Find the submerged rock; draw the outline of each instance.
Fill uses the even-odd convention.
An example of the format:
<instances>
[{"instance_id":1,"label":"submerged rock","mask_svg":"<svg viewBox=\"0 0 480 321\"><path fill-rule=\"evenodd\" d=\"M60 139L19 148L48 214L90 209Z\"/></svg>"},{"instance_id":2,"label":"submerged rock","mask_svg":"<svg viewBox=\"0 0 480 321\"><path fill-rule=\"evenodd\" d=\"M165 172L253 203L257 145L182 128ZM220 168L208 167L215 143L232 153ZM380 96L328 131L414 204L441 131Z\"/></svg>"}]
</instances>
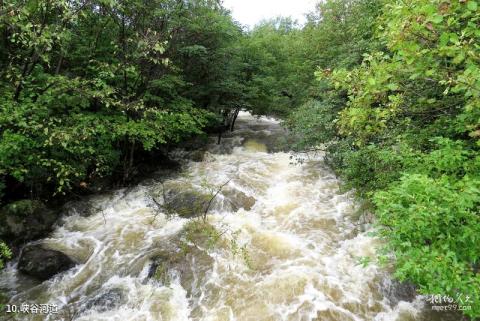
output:
<instances>
[{"instance_id":1,"label":"submerged rock","mask_svg":"<svg viewBox=\"0 0 480 321\"><path fill-rule=\"evenodd\" d=\"M34 200L20 200L7 205L0 210L0 237L4 239L12 239L19 244L27 242L44 236L51 231L53 225L59 217L59 215L45 206L42 202Z\"/></svg>"},{"instance_id":2,"label":"submerged rock","mask_svg":"<svg viewBox=\"0 0 480 321\"><path fill-rule=\"evenodd\" d=\"M114 288L106 291L97 295L91 299L87 301L87 303L82 307L81 312L85 311L94 310L101 312L111 310L121 305L125 300L125 296L123 290L119 288Z\"/></svg>"},{"instance_id":3,"label":"submerged rock","mask_svg":"<svg viewBox=\"0 0 480 321\"><path fill-rule=\"evenodd\" d=\"M381 293L388 299L392 307L397 305L400 301L411 302L415 299L416 295L416 287L412 283L408 282L401 282L397 280L388 278L384 278L380 286Z\"/></svg>"},{"instance_id":4,"label":"submerged rock","mask_svg":"<svg viewBox=\"0 0 480 321\"><path fill-rule=\"evenodd\" d=\"M32 276L40 280L46 280L59 273L67 270L71 268L75 265L75 262L62 252L45 248L40 244L34 244L25 246L20 256L18 264L18 269L25 274Z\"/></svg>"}]
</instances>

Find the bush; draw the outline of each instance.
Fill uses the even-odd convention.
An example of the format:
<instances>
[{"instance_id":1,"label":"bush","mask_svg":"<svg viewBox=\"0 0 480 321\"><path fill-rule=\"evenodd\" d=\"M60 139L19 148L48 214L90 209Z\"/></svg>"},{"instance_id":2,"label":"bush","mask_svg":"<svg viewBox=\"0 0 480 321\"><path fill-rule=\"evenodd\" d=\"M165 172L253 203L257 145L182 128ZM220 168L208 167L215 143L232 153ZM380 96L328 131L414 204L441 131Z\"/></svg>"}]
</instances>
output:
<instances>
[{"instance_id":1,"label":"bush","mask_svg":"<svg viewBox=\"0 0 480 321\"><path fill-rule=\"evenodd\" d=\"M480 182L479 177L464 176L461 180L445 175L435 178L423 174L404 174L400 181L384 191L375 193L374 199L378 219L380 236L386 239L389 247L395 254L396 275L399 279L412 281L419 286L420 292L424 294L441 294L457 298L459 294L472 298L472 310L469 314L476 315L480 314L480 306L476 303L480 297L480 278L478 266L480 255L480 218L478 211L480 204Z\"/></svg>"}]
</instances>

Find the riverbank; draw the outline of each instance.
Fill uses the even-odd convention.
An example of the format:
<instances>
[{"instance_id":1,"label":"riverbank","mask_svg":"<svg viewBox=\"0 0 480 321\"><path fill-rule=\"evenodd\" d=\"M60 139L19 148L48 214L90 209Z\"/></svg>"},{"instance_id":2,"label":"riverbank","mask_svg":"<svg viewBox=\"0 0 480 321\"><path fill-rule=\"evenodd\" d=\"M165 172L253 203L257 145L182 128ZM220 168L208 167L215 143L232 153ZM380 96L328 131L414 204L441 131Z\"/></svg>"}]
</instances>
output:
<instances>
[{"instance_id":1,"label":"riverbank","mask_svg":"<svg viewBox=\"0 0 480 321\"><path fill-rule=\"evenodd\" d=\"M189 159L199 161L203 158L208 140L207 134L202 134L183 141L166 149L159 150L149 153L137 158L134 166L131 170L131 178L126 182L121 175L113 175L101 177L80 184L64 195L58 195L45 199L3 199L3 205L0 209L0 240L4 241L12 251L15 258L18 254L21 247L27 243L44 237L51 232L55 224L72 205L81 207L85 200L96 195L111 192L120 188L127 188L138 184L156 172L169 172L173 173L180 170L183 162ZM182 155L184 159L175 158L168 154L173 150L183 150ZM206 129L210 133L213 129Z\"/></svg>"},{"instance_id":2,"label":"riverbank","mask_svg":"<svg viewBox=\"0 0 480 321\"><path fill-rule=\"evenodd\" d=\"M459 320L429 310L422 298L416 297L391 280L388 273L374 263L364 267L357 262L363 256L374 256L378 242L360 230L353 218L357 205L351 194L340 192L340 183L323 161L323 154L312 154L301 163L293 164L288 144L278 147L286 131L275 120L254 118L246 114L241 114L236 132L226 134L220 145L216 145L216 137L212 137L204 159L200 162L188 161L179 172L157 173L135 186L90 198L83 207L72 207L48 238L41 240L42 246L64 253L75 262L74 266L42 283L20 273L16 262L12 262L0 276L0 288L6 292L12 304L30 303L57 305L61 315L74 315L77 321L124 320L206 320L272 320L397 320ZM189 200L190 205L200 195L214 195L218 192L203 221L203 208L195 214L201 218L188 218L174 200ZM23 320L42 320L46 318L23 314L17 316Z\"/></svg>"}]
</instances>

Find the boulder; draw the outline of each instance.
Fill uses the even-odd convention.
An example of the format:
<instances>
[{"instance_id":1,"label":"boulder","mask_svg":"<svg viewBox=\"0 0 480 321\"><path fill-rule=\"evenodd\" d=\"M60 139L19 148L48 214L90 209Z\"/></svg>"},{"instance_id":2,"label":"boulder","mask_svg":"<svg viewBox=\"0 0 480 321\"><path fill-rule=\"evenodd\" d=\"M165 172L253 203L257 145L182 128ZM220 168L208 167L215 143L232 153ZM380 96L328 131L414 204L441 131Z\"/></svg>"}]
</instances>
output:
<instances>
[{"instance_id":1,"label":"boulder","mask_svg":"<svg viewBox=\"0 0 480 321\"><path fill-rule=\"evenodd\" d=\"M18 269L25 274L32 276L40 280L46 280L59 273L67 270L71 268L75 265L75 262L62 252L44 248L42 244L32 244L24 247L20 256L18 264Z\"/></svg>"},{"instance_id":2,"label":"boulder","mask_svg":"<svg viewBox=\"0 0 480 321\"><path fill-rule=\"evenodd\" d=\"M176 182L169 182L160 186L159 190L153 193L153 195L156 200L163 199L163 207L169 214L177 214L181 217L186 218L191 218L203 215L208 206L208 204L212 196L198 191L187 184Z\"/></svg>"},{"instance_id":3,"label":"boulder","mask_svg":"<svg viewBox=\"0 0 480 321\"><path fill-rule=\"evenodd\" d=\"M33 200L20 200L7 205L0 210L0 237L7 239L13 239L18 244L37 239L49 233L52 229L53 224L55 223L59 216L58 214L45 206L42 202Z\"/></svg>"},{"instance_id":4,"label":"boulder","mask_svg":"<svg viewBox=\"0 0 480 321\"><path fill-rule=\"evenodd\" d=\"M144 282L154 279L158 284L167 285L171 282L172 275L175 279L178 277L182 286L187 292L187 296L190 296L195 287L196 281L199 275L205 275L213 269L214 260L207 249L212 246L212 238L207 235L205 231L213 228L213 226L200 220L198 221L194 220L189 222L175 237L169 240L168 247L160 248L151 255L148 270L148 274ZM194 257L194 264L192 264L192 257Z\"/></svg>"},{"instance_id":5,"label":"boulder","mask_svg":"<svg viewBox=\"0 0 480 321\"><path fill-rule=\"evenodd\" d=\"M184 218L190 218L197 217L203 215L208 205L211 196L203 194L194 190L189 190L183 191L177 194L170 193L166 200L165 207L169 212L173 212Z\"/></svg>"},{"instance_id":6,"label":"boulder","mask_svg":"<svg viewBox=\"0 0 480 321\"><path fill-rule=\"evenodd\" d=\"M169 282L168 271L173 268L178 267L181 262L181 256L174 252L162 251L156 255L151 259L151 263L149 267L147 279L151 279L152 278L159 282L163 284L168 284Z\"/></svg>"},{"instance_id":7,"label":"boulder","mask_svg":"<svg viewBox=\"0 0 480 321\"><path fill-rule=\"evenodd\" d=\"M242 208L248 211L249 210L255 205L256 201L255 197L249 196L240 190L234 189L228 189L223 192L224 195L231 205L233 211L237 211L241 208Z\"/></svg>"}]
</instances>

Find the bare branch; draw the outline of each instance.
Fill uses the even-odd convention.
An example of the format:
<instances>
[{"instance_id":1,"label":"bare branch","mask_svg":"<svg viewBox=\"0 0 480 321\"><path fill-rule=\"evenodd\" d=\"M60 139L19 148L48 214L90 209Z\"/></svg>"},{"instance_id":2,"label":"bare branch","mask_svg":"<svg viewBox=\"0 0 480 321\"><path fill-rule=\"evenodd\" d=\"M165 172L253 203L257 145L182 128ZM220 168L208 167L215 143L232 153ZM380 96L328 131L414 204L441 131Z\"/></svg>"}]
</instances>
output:
<instances>
[{"instance_id":1,"label":"bare branch","mask_svg":"<svg viewBox=\"0 0 480 321\"><path fill-rule=\"evenodd\" d=\"M229 179L229 180L219 187L216 192L209 201L206 208L203 216L203 220L206 221L206 217L211 205L213 201L221 191L232 179Z\"/></svg>"}]
</instances>

